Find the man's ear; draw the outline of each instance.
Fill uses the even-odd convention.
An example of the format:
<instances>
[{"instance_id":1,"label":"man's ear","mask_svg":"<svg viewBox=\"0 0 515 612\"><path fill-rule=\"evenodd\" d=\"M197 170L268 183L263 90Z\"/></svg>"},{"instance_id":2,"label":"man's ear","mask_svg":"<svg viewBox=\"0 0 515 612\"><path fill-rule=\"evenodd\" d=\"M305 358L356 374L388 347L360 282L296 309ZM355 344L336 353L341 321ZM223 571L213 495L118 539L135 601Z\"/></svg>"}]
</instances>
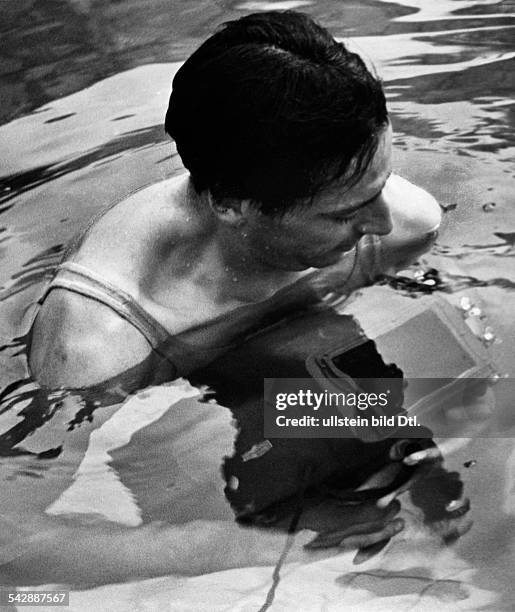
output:
<instances>
[{"instance_id":1,"label":"man's ear","mask_svg":"<svg viewBox=\"0 0 515 612\"><path fill-rule=\"evenodd\" d=\"M242 200L235 198L224 198L220 200L215 200L209 193L209 203L213 212L220 221L229 225L240 226L245 224L247 215L248 205L247 200Z\"/></svg>"}]
</instances>

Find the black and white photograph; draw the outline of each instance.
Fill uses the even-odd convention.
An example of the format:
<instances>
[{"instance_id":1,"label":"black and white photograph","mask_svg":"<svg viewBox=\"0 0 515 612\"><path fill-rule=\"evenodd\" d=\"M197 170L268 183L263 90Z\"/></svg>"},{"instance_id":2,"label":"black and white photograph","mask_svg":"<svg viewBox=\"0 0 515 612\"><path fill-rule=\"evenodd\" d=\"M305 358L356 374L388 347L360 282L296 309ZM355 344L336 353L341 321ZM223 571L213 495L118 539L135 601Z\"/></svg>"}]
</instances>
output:
<instances>
[{"instance_id":1,"label":"black and white photograph","mask_svg":"<svg viewBox=\"0 0 515 612\"><path fill-rule=\"evenodd\" d=\"M94 612L506 612L515 610L515 267L514 0L0 0L0 610Z\"/></svg>"}]
</instances>

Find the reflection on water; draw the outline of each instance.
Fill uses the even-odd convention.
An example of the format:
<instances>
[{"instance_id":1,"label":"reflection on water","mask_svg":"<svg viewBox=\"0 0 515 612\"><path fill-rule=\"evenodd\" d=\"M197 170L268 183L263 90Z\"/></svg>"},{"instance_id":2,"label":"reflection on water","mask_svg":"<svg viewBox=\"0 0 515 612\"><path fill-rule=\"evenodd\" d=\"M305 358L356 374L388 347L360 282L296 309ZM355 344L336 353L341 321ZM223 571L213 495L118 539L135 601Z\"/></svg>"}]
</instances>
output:
<instances>
[{"instance_id":1,"label":"reflection on water","mask_svg":"<svg viewBox=\"0 0 515 612\"><path fill-rule=\"evenodd\" d=\"M381 2L196 2L192 6L177 2L68 0L4 3L1 119L0 136L10 155L4 155L0 191L2 273L0 300L0 445L3 493L0 503L1 520L19 522L20 509L33 508L56 517L74 513L135 528L161 519L183 525L194 519L232 521L234 511L253 523L286 531L304 527L322 531L385 518L368 502L357 511L341 499L342 477L325 445L318 446L315 477L303 470L308 446L285 445L281 458L267 451L257 460L241 460L254 442L251 413L240 414L229 398L220 401L229 408L218 407L196 388L161 385L123 400L133 373L111 383L108 395L76 393L47 395L26 376L24 310L39 297L41 285L55 267L70 236L105 202L180 169L174 150L167 142L160 123L175 65L161 63L182 61L220 22L273 5L296 4L372 59L384 78L396 134L397 170L435 194L448 214L436 248L418 267L383 282L398 295L420 296L443 295L455 306L471 301L464 318L477 320L479 337L495 327L495 338L483 339L502 373L513 373L514 211L512 205L513 105L513 30L515 19L512 2L454 0ZM446 609L513 608L512 543L501 542L512 531L514 454L512 441L475 440L448 457L445 466L437 465L402 498L402 516L408 525L405 537L395 536L382 554L372 548L361 560L368 562L359 573L348 558L333 566L330 554L293 573L276 571L275 604L287 606L289 587L305 598L307 609L341 609L342 601L355 609L381 608ZM216 588L207 575L175 584L174 600L200 609L217 609L216 589L252 609L260 609L272 582L269 566L233 577L216 574ZM476 529L448 549L434 542L455 540L454 524L468 507L446 507L464 492L471 498ZM276 564L285 539L273 557L249 557L246 562L200 570ZM76 609L104 609L105 601L90 592ZM162 594L147 595L155 610L169 604L169 592L162 582ZM122 610L130 609L136 592L120 590L116 593ZM94 584L125 579L106 571ZM374 487L391 483L391 473L377 477ZM425 538L424 522L440 537ZM369 470L379 467L358 454ZM502 415L508 432L514 417ZM234 583L250 585L243 595ZM288 483L276 478L279 465ZM212 378L193 382L216 386ZM468 316L477 302L480 315ZM317 544L333 542L326 533ZM285 561L297 559L292 548ZM207 542L213 528L202 531ZM238 417L239 431L230 420Z\"/></svg>"},{"instance_id":2,"label":"reflection on water","mask_svg":"<svg viewBox=\"0 0 515 612\"><path fill-rule=\"evenodd\" d=\"M8 176L0 180L0 213L9 209L15 202L16 197L23 193L47 182L52 181L61 176L100 163L104 160L114 161L123 152L152 145L163 140L163 125L158 125L133 131L111 140L107 143L72 159L59 163L42 166ZM174 152L166 157L163 161L171 158Z\"/></svg>"},{"instance_id":3,"label":"reflection on water","mask_svg":"<svg viewBox=\"0 0 515 612\"><path fill-rule=\"evenodd\" d=\"M23 269L19 272L12 275L10 280L14 281L9 288L2 293L2 299L6 299L10 297L32 285L42 282L50 278L52 274L62 257L66 245L63 244L54 245L33 257L23 264Z\"/></svg>"},{"instance_id":4,"label":"reflection on water","mask_svg":"<svg viewBox=\"0 0 515 612\"><path fill-rule=\"evenodd\" d=\"M477 16L486 17L491 17L502 16L513 13L513 7L510 0L483 0L479 3L473 0L461 0L459 4L452 0L442 0L429 4L422 0L401 0L397 3L415 9L407 15L396 19L396 21L423 22L429 22L433 20L440 21L444 19L457 19Z\"/></svg>"},{"instance_id":5,"label":"reflection on water","mask_svg":"<svg viewBox=\"0 0 515 612\"><path fill-rule=\"evenodd\" d=\"M419 277L415 276L411 277L400 274L393 276L386 276L378 282L389 286L411 297L438 292L453 293L469 288L488 287L498 287L502 289L513 291L515 288L515 281L505 278L491 278L486 280L482 280L474 277L460 274L442 274L437 270L433 268L429 268ZM453 256L460 258L457 254Z\"/></svg>"}]
</instances>

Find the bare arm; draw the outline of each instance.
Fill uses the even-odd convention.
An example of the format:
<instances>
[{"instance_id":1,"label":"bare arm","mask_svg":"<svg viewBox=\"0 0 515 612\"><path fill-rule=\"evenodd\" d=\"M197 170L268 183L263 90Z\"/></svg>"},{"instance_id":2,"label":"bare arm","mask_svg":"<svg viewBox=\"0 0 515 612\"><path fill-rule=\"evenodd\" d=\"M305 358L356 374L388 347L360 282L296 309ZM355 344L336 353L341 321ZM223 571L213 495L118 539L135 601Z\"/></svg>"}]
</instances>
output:
<instances>
[{"instance_id":1,"label":"bare arm","mask_svg":"<svg viewBox=\"0 0 515 612\"><path fill-rule=\"evenodd\" d=\"M49 294L42 307L32 329L31 347L28 356L31 373L41 386L47 389L80 389L102 387L106 391L116 386L120 399L137 389L164 378L169 380L173 378L172 363L162 363L152 351L151 347L138 330L106 306L68 291L56 289ZM168 367L166 375L158 370Z\"/></svg>"},{"instance_id":2,"label":"bare arm","mask_svg":"<svg viewBox=\"0 0 515 612\"><path fill-rule=\"evenodd\" d=\"M86 525L74 524L57 519L41 519L33 536L18 539L0 551L0 580L7 585L27 585L59 583L75 586L86 586L168 575L193 576L236 568L275 565L287 547L287 529L276 530L268 528L243 527L233 521L197 520L178 525L156 522L133 528L106 522ZM333 502L326 508L319 504L313 512L307 511L304 528L296 533L288 553L288 562L309 563L341 553L345 545L345 551L369 547L381 542L386 543L404 527L403 520L396 517L401 505L396 501L381 509L373 503L346 509ZM323 534L318 534L313 529L322 530Z\"/></svg>"},{"instance_id":3,"label":"bare arm","mask_svg":"<svg viewBox=\"0 0 515 612\"><path fill-rule=\"evenodd\" d=\"M284 533L244 528L228 521L194 521L181 526L155 522L141 527L132 528L109 523L83 526L49 520L45 528L29 538L15 541L10 551L4 548L1 557L0 578L3 584L30 584L61 583L75 585L101 584L140 578L168 575L197 575L239 567L274 564L280 556L286 537ZM309 558L309 553L302 551L302 545L314 536L313 532L307 532L298 540L296 558Z\"/></svg>"}]
</instances>

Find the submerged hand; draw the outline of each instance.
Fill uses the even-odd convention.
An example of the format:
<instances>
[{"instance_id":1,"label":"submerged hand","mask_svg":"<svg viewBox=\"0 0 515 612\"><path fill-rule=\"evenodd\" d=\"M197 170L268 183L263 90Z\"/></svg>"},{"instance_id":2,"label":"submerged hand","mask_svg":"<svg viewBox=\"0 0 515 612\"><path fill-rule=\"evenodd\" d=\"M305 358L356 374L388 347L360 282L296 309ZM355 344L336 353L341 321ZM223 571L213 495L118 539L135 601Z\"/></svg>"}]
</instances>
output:
<instances>
[{"instance_id":1,"label":"submerged hand","mask_svg":"<svg viewBox=\"0 0 515 612\"><path fill-rule=\"evenodd\" d=\"M442 457L437 447L429 446L425 448L413 440L399 440L390 450L390 463L376 473L355 492L343 491L333 493L338 500L339 509L335 516L341 527L335 529L333 525L322 526L323 518L319 506L312 515L313 523L307 527L319 531L319 535L305 547L309 549L336 547L345 548L359 548L353 562L357 564L370 558L384 548L392 537L404 529L404 520L396 516L402 507L395 497L411 487L418 479L432 470L434 466L440 464ZM385 487L390 481L394 487L399 479L401 483L379 500L373 498L373 491ZM304 522L309 521L309 516L304 516ZM413 451L413 442L416 446Z\"/></svg>"},{"instance_id":2,"label":"submerged hand","mask_svg":"<svg viewBox=\"0 0 515 612\"><path fill-rule=\"evenodd\" d=\"M399 495L408 490L413 503L423 511L424 517L424 522L440 535L445 543L451 543L466 533L472 527L472 522L467 515L470 510L470 500L463 496L463 483L458 472L449 472L443 466L443 459L440 449L436 446L414 451L403 457L403 448L409 448L410 440L401 440L392 446L390 453L392 459L401 459L403 465L415 468L411 477L403 484L394 491L378 500L378 507L386 507Z\"/></svg>"},{"instance_id":3,"label":"submerged hand","mask_svg":"<svg viewBox=\"0 0 515 612\"><path fill-rule=\"evenodd\" d=\"M309 550L337 547L344 550L359 549L354 558L354 563L361 563L376 554L386 546L392 537L404 529L404 520L396 516L400 510L400 503L396 500L384 508L379 508L372 502L350 505L333 502L332 508L325 503L310 511L303 521L304 525L319 532L317 536L304 547Z\"/></svg>"},{"instance_id":4,"label":"submerged hand","mask_svg":"<svg viewBox=\"0 0 515 612\"><path fill-rule=\"evenodd\" d=\"M450 544L463 535L471 528L472 522L468 515L471 507L469 499L463 496L464 485L459 473L455 471L449 472L441 464L432 470L424 479L416 481L409 492L412 503L422 510L425 524L438 534L446 544Z\"/></svg>"},{"instance_id":5,"label":"submerged hand","mask_svg":"<svg viewBox=\"0 0 515 612\"><path fill-rule=\"evenodd\" d=\"M440 449L436 446L432 445L425 448L417 448L413 449L413 446L418 446L417 441L408 439L398 440L391 448L389 455L393 463L386 467L385 471L389 470L397 464L399 470L409 468L411 469L400 485L383 497L379 498L377 502L378 507L385 507L395 498L412 487L414 483L426 476L437 466L441 465L443 458ZM377 474L373 477L377 480Z\"/></svg>"}]
</instances>

